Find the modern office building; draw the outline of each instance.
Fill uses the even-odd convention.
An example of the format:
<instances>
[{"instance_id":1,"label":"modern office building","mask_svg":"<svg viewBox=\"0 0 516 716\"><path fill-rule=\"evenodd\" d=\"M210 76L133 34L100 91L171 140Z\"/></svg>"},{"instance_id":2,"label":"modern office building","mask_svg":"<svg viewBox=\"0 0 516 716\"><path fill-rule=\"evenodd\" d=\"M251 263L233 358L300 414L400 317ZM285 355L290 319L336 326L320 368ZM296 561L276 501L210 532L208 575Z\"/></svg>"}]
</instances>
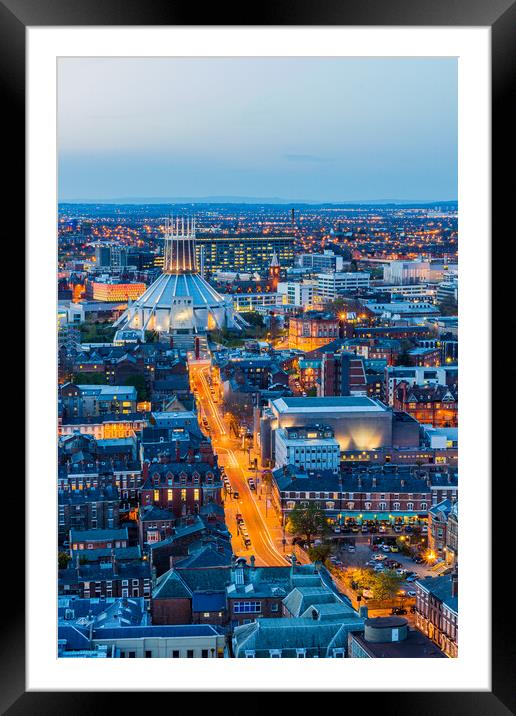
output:
<instances>
[{"instance_id":1,"label":"modern office building","mask_svg":"<svg viewBox=\"0 0 516 716\"><path fill-rule=\"evenodd\" d=\"M349 262L344 260L343 256L336 254L330 250L324 250L323 253L303 253L297 256L296 263L300 268L310 269L314 272L342 272L345 267L349 266Z\"/></svg>"},{"instance_id":2,"label":"modern office building","mask_svg":"<svg viewBox=\"0 0 516 716\"><path fill-rule=\"evenodd\" d=\"M286 465L292 465L297 468L301 468L307 471L314 470L330 470L337 474L340 463L340 447L334 436L333 428L318 425L297 427L280 428L275 431L275 444L276 448L275 461L276 468Z\"/></svg>"},{"instance_id":3,"label":"modern office building","mask_svg":"<svg viewBox=\"0 0 516 716\"><path fill-rule=\"evenodd\" d=\"M278 283L278 293L280 294L282 303L307 309L314 305L314 294L316 286L313 282L304 282L288 281Z\"/></svg>"},{"instance_id":4,"label":"modern office building","mask_svg":"<svg viewBox=\"0 0 516 716\"><path fill-rule=\"evenodd\" d=\"M321 273L317 274L317 292L320 297L326 300L334 300L339 295L347 292L370 288L370 274L363 272L329 272L327 273Z\"/></svg>"},{"instance_id":5,"label":"modern office building","mask_svg":"<svg viewBox=\"0 0 516 716\"><path fill-rule=\"evenodd\" d=\"M200 266L200 255L202 250L204 271L211 273L218 271L253 271L264 272L269 269L273 255L276 254L280 266L285 267L294 265L294 236L265 236L221 236L199 237L196 242L197 260Z\"/></svg>"},{"instance_id":6,"label":"modern office building","mask_svg":"<svg viewBox=\"0 0 516 716\"><path fill-rule=\"evenodd\" d=\"M380 402L367 397L342 396L341 397L308 398L290 397L280 398L270 402L272 428L306 427L316 423L332 428L341 450L364 450L377 448L392 444L392 412Z\"/></svg>"},{"instance_id":7,"label":"modern office building","mask_svg":"<svg viewBox=\"0 0 516 716\"><path fill-rule=\"evenodd\" d=\"M130 282L124 281L122 282L111 279L107 280L97 280L88 282L88 292L87 296L91 295L91 299L104 302L125 302L139 298L146 291L146 284L142 282Z\"/></svg>"},{"instance_id":8,"label":"modern office building","mask_svg":"<svg viewBox=\"0 0 516 716\"><path fill-rule=\"evenodd\" d=\"M449 263L441 259L436 259L429 261L424 260L404 261L400 260L390 261L384 268L383 278L385 283L402 284L400 285L427 282L440 282L448 272L457 270L458 265Z\"/></svg>"}]
</instances>

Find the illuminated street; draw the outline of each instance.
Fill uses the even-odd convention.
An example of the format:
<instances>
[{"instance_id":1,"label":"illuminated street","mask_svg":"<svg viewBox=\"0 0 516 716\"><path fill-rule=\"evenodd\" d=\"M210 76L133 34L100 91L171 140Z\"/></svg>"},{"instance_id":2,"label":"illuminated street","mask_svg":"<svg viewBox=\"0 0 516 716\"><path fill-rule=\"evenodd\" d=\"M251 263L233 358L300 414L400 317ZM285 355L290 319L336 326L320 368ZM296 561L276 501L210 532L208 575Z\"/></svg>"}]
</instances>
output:
<instances>
[{"instance_id":1,"label":"illuminated street","mask_svg":"<svg viewBox=\"0 0 516 716\"><path fill-rule=\"evenodd\" d=\"M232 536L232 545L235 553L242 556L255 556L257 566L279 566L289 564L282 553L281 539L282 535L278 520L270 506L265 517L265 507L260 499L261 495L253 493L247 482L247 478L255 473L248 470L248 452L242 451L238 440L230 436L229 429L225 424L214 401L206 377L209 372L209 366L190 363L190 377L192 388L198 392L199 417L205 417L209 426L209 433L213 447L219 458L219 465L224 468L231 484L232 492L226 496L224 504L227 524ZM239 530L236 519L237 513L242 515L251 543L250 547L245 547L243 537ZM239 499L232 499L235 492L239 494Z\"/></svg>"}]
</instances>

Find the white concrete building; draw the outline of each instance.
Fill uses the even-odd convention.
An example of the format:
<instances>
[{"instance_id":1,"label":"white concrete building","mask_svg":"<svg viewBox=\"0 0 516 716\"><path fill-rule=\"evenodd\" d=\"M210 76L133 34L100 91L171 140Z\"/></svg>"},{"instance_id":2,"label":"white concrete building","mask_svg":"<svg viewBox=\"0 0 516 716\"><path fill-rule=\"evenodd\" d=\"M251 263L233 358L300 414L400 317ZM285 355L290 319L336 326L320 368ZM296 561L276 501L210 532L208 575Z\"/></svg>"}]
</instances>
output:
<instances>
[{"instance_id":1,"label":"white concrete building","mask_svg":"<svg viewBox=\"0 0 516 716\"><path fill-rule=\"evenodd\" d=\"M337 272L333 273L321 273L317 275L317 293L323 298L327 300L334 300L338 295L347 291L352 291L369 288L370 284L370 274L363 272Z\"/></svg>"},{"instance_id":2,"label":"white concrete building","mask_svg":"<svg viewBox=\"0 0 516 716\"><path fill-rule=\"evenodd\" d=\"M278 428L275 432L275 467L282 467L286 465L292 465L307 471L330 470L337 473L339 469L340 457L340 446L334 435L333 428L314 425L316 426L304 426L285 428Z\"/></svg>"},{"instance_id":3,"label":"white concrete building","mask_svg":"<svg viewBox=\"0 0 516 716\"><path fill-rule=\"evenodd\" d=\"M289 281L287 282L280 282L278 285L278 293L281 295L282 303L307 308L313 305L314 301L314 294L316 287L315 282L299 282Z\"/></svg>"}]
</instances>

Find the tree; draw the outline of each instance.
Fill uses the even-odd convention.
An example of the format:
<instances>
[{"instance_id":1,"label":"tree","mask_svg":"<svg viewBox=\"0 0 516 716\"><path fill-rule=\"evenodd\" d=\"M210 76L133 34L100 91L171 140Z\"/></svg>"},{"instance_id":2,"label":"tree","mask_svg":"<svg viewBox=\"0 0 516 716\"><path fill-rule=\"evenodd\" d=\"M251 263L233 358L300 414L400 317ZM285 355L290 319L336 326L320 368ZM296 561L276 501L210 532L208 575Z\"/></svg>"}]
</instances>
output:
<instances>
[{"instance_id":1,"label":"tree","mask_svg":"<svg viewBox=\"0 0 516 716\"><path fill-rule=\"evenodd\" d=\"M83 373L79 372L73 375L73 382L77 385L95 385L106 384L107 380L105 374L97 373Z\"/></svg>"},{"instance_id":2,"label":"tree","mask_svg":"<svg viewBox=\"0 0 516 716\"><path fill-rule=\"evenodd\" d=\"M310 505L307 507L296 506L289 514L289 531L294 534L305 537L309 547L316 536L323 533L327 528L326 518L324 512L318 507L314 505Z\"/></svg>"},{"instance_id":3,"label":"tree","mask_svg":"<svg viewBox=\"0 0 516 716\"><path fill-rule=\"evenodd\" d=\"M124 385L128 386L132 386L136 387L137 391L137 398L138 402L147 401L150 397L149 392L145 378L141 375L137 374L134 374L127 377L124 381Z\"/></svg>"},{"instance_id":4,"label":"tree","mask_svg":"<svg viewBox=\"0 0 516 716\"><path fill-rule=\"evenodd\" d=\"M358 567L345 570L344 580L348 587L355 590L359 590L370 587L375 576L373 570Z\"/></svg>"},{"instance_id":5,"label":"tree","mask_svg":"<svg viewBox=\"0 0 516 716\"><path fill-rule=\"evenodd\" d=\"M446 296L439 304L439 308L441 315L446 316L456 316L458 313L458 304L456 299L451 296Z\"/></svg>"},{"instance_id":6,"label":"tree","mask_svg":"<svg viewBox=\"0 0 516 716\"><path fill-rule=\"evenodd\" d=\"M58 552L58 568L61 569L66 569L68 565L71 560L71 558L69 554L65 552Z\"/></svg>"},{"instance_id":7,"label":"tree","mask_svg":"<svg viewBox=\"0 0 516 716\"><path fill-rule=\"evenodd\" d=\"M313 562L318 562L325 563L331 553L331 546L327 543L322 543L322 544L315 546L310 547L308 551L309 558Z\"/></svg>"},{"instance_id":8,"label":"tree","mask_svg":"<svg viewBox=\"0 0 516 716\"><path fill-rule=\"evenodd\" d=\"M387 570L382 572L373 573L370 586L373 592L374 598L375 600L382 601L394 598L399 592L403 579L392 570Z\"/></svg>"}]
</instances>

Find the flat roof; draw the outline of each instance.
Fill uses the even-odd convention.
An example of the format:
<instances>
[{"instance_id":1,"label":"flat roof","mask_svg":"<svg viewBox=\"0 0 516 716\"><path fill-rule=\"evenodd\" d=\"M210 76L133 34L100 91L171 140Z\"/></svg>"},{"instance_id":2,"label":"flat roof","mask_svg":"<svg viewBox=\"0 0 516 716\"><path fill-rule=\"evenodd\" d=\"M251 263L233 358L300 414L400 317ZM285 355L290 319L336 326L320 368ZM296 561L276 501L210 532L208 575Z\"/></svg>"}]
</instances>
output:
<instances>
[{"instance_id":1,"label":"flat roof","mask_svg":"<svg viewBox=\"0 0 516 716\"><path fill-rule=\"evenodd\" d=\"M322 413L330 411L339 413L346 412L366 412L385 413L388 408L370 398L362 396L341 396L337 397L284 397L271 401L273 406L281 414L306 412L313 413Z\"/></svg>"}]
</instances>

